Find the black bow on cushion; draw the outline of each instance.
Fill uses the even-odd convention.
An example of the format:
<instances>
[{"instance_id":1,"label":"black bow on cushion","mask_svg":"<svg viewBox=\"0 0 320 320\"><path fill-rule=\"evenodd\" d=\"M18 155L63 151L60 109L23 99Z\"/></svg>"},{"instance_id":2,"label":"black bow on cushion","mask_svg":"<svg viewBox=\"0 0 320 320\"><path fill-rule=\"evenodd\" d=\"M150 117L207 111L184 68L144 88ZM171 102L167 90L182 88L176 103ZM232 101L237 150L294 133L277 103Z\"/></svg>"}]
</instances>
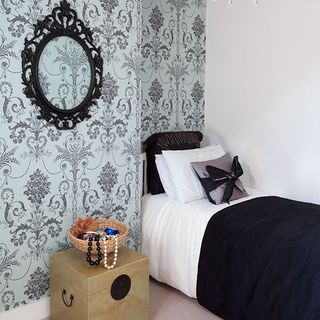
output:
<instances>
[{"instance_id":1,"label":"black bow on cushion","mask_svg":"<svg viewBox=\"0 0 320 320\"><path fill-rule=\"evenodd\" d=\"M211 189L214 190L220 186L226 183L226 185L222 200L222 202L226 202L229 203L230 199L231 199L236 182L237 181L239 177L243 175L243 170L238 160L238 156L235 156L232 163L231 172L228 172L219 168L210 165L206 166L206 169L209 175L211 176L206 179L209 179L214 183L210 185L214 188Z\"/></svg>"}]
</instances>

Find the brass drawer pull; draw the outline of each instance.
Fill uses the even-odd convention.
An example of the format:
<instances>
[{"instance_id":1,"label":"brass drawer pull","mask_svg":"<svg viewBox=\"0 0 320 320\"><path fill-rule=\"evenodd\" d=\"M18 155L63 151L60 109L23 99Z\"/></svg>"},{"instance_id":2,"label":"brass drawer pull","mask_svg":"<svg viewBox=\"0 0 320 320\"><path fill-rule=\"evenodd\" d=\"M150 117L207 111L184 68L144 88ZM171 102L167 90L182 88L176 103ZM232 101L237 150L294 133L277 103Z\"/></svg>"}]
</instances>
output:
<instances>
[{"instance_id":1,"label":"brass drawer pull","mask_svg":"<svg viewBox=\"0 0 320 320\"><path fill-rule=\"evenodd\" d=\"M65 300L66 291L64 288L62 291L62 297L63 303L64 303L66 307L70 308L72 306L74 297L73 296L71 293L70 297L70 303L68 304Z\"/></svg>"}]
</instances>

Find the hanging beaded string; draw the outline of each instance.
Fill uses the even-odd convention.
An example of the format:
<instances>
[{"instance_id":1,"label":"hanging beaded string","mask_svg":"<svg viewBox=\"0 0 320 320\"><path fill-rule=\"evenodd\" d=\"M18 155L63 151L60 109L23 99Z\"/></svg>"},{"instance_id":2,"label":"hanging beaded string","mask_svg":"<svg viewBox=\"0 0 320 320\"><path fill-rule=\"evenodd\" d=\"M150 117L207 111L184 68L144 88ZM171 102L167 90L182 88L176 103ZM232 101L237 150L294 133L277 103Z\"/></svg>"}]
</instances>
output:
<instances>
[{"instance_id":1,"label":"hanging beaded string","mask_svg":"<svg viewBox=\"0 0 320 320\"><path fill-rule=\"evenodd\" d=\"M118 235L113 235L115 236L108 236L104 238L104 267L109 270L114 268L117 262L118 252ZM107 260L107 240L109 239L115 239L115 248L113 261L112 265L109 266Z\"/></svg>"},{"instance_id":2,"label":"hanging beaded string","mask_svg":"<svg viewBox=\"0 0 320 320\"><path fill-rule=\"evenodd\" d=\"M100 245L100 237L98 236L91 236L88 240L88 248L86 261L88 262L90 266L99 265L102 259L103 254L102 256ZM97 260L93 261L91 257L92 253L92 243L94 237L96 241L96 247L98 255L98 256Z\"/></svg>"}]
</instances>

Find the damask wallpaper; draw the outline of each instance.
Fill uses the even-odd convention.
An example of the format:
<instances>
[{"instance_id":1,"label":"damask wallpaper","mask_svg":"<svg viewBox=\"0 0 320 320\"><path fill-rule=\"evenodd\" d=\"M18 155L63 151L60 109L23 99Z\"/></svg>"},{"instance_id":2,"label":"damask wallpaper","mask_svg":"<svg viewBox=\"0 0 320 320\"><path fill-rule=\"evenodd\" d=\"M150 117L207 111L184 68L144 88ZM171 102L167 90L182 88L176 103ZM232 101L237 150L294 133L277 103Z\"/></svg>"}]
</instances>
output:
<instances>
[{"instance_id":1,"label":"damask wallpaper","mask_svg":"<svg viewBox=\"0 0 320 320\"><path fill-rule=\"evenodd\" d=\"M2 216L0 222L0 312L14 308L48 295L49 287L49 254L67 248L66 231L78 215L83 216L91 213L96 217L111 217L125 221L130 226L129 246L138 248L140 239L139 161L140 155L141 107L141 87L140 74L142 59L140 52L141 26L141 0L68 0L77 11L80 18L94 30L94 43L101 46L104 60L104 86L97 106L92 109L92 118L79 124L71 131L59 131L44 121L37 119L37 112L22 92L20 54L26 37L31 36L33 24L51 12L53 7L59 3L55 0L1 0L0 5L0 115L1 119L0 150L0 207Z\"/></svg>"},{"instance_id":2,"label":"damask wallpaper","mask_svg":"<svg viewBox=\"0 0 320 320\"><path fill-rule=\"evenodd\" d=\"M31 37L33 24L51 12L52 8L58 4L58 0L1 0L0 5L0 117L1 124L0 145L0 206L2 217L0 221L0 312L18 307L49 294L49 254L67 248L66 232L77 216L91 214L96 217L110 217L122 220L129 225L130 233L127 245L138 249L140 242L140 164L141 142L154 132L173 130L202 130L204 123L205 14L205 0L68 0L81 18L93 30L95 44L101 46L104 63L104 86L97 106L92 108L92 118L79 124L71 131L59 131L53 126L37 118L38 113L22 92L20 54L26 37Z\"/></svg>"},{"instance_id":3,"label":"damask wallpaper","mask_svg":"<svg viewBox=\"0 0 320 320\"><path fill-rule=\"evenodd\" d=\"M142 138L143 142L149 135L157 132L166 131L191 130L202 130L204 126L204 109L205 105L204 96L205 66L206 51L205 46L206 36L205 32L206 0L145 0L141 3L143 7L142 14L143 19L142 36L142 54L145 60L142 71Z\"/></svg>"}]
</instances>

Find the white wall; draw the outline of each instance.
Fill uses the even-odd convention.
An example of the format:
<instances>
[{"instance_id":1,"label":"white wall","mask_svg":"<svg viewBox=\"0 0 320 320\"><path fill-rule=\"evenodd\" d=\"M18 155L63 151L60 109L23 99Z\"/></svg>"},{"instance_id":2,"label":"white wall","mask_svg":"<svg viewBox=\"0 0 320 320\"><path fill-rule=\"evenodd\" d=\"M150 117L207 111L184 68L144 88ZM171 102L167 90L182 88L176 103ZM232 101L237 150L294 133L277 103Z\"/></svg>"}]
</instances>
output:
<instances>
[{"instance_id":1,"label":"white wall","mask_svg":"<svg viewBox=\"0 0 320 320\"><path fill-rule=\"evenodd\" d=\"M263 191L292 198L320 203L320 17L320 0L259 0L259 7L254 7L252 0L234 0L234 5L230 7L227 0L208 0L206 99L207 103L206 116L206 138L211 142L221 141L226 148L239 155L246 168L245 182Z\"/></svg>"}]
</instances>

